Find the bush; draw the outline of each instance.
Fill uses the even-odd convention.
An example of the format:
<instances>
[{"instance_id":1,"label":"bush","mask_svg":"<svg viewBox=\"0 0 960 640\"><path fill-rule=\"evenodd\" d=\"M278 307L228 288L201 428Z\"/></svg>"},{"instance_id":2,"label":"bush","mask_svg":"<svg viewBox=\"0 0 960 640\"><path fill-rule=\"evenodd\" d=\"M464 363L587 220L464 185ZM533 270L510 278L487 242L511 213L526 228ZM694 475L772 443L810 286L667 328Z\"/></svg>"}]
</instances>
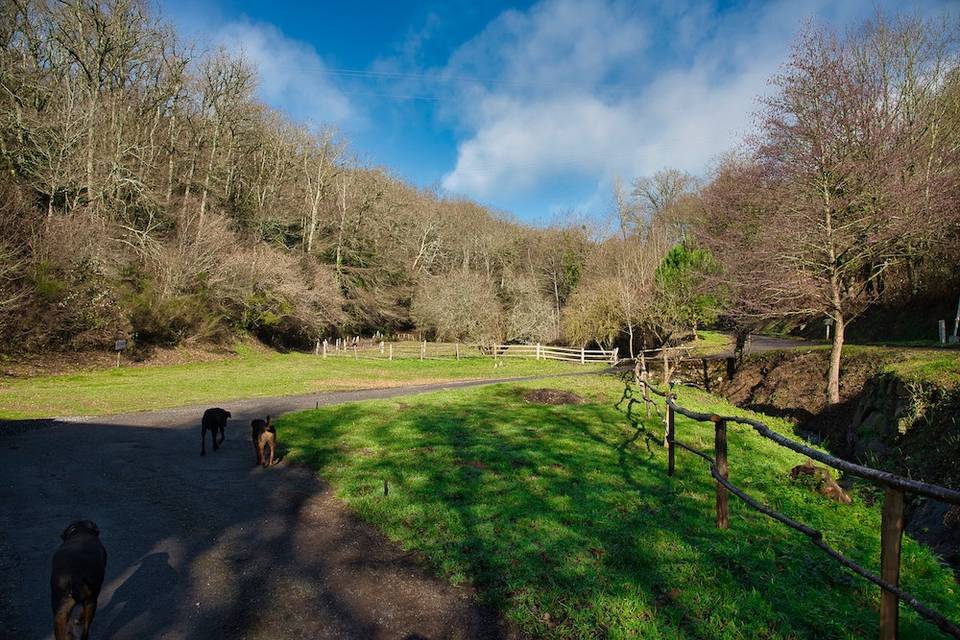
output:
<instances>
[{"instance_id":1,"label":"bush","mask_svg":"<svg viewBox=\"0 0 960 640\"><path fill-rule=\"evenodd\" d=\"M555 309L549 300L543 296L535 278L528 276L514 276L508 280L505 290L508 300L506 316L506 339L510 341L533 342L550 342L556 339Z\"/></svg>"},{"instance_id":2,"label":"bush","mask_svg":"<svg viewBox=\"0 0 960 640\"><path fill-rule=\"evenodd\" d=\"M491 282L479 274L468 272L453 272L429 278L420 283L415 294L410 314L419 329L431 333L438 339L454 341L470 341L486 344L501 341L503 337L503 313Z\"/></svg>"}]
</instances>

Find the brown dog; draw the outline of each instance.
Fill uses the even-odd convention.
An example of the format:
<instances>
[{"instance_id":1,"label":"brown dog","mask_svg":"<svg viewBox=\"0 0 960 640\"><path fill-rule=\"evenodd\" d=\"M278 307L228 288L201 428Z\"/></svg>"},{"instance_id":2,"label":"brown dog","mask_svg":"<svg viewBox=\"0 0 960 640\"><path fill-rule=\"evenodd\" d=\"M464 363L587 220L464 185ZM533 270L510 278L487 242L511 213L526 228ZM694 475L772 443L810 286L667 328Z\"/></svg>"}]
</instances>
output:
<instances>
[{"instance_id":1,"label":"brown dog","mask_svg":"<svg viewBox=\"0 0 960 640\"><path fill-rule=\"evenodd\" d=\"M276 452L276 432L271 422L270 416L266 416L266 420L256 419L251 422L252 432L252 440L256 451L257 459L257 464L266 467L273 465ZM269 445L270 451L269 461L266 460L266 449Z\"/></svg>"},{"instance_id":2,"label":"brown dog","mask_svg":"<svg viewBox=\"0 0 960 640\"><path fill-rule=\"evenodd\" d=\"M202 419L201 442L202 442L201 455L205 456L205 448L206 432L210 432L214 451L216 451L225 439L225 427L227 419L231 418L231 413L221 408L209 408L204 413ZM220 438L218 443L217 436L219 431Z\"/></svg>"},{"instance_id":3,"label":"brown dog","mask_svg":"<svg viewBox=\"0 0 960 640\"><path fill-rule=\"evenodd\" d=\"M74 609L78 604L82 607L81 614L82 640L89 639L89 632L97 607L97 602L104 578L107 554L99 538L99 529L93 521L77 521L68 526L61 535L63 542L53 556L51 580L51 601L54 618L54 635L56 640L68 640L70 619Z\"/></svg>"}]
</instances>

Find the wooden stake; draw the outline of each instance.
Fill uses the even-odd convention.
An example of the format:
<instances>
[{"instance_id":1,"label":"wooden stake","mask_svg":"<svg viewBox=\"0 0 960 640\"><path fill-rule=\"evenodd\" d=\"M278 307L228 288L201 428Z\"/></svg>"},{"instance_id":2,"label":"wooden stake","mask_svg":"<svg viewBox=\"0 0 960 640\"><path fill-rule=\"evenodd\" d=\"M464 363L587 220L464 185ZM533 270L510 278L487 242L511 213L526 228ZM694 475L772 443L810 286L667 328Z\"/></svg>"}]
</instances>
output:
<instances>
[{"instance_id":1,"label":"wooden stake","mask_svg":"<svg viewBox=\"0 0 960 640\"><path fill-rule=\"evenodd\" d=\"M720 476L727 480L728 477L727 450L727 435L726 422L718 419L715 423L715 457L717 470ZM716 521L718 529L727 529L729 525L728 503L729 499L727 488L717 481L716 496Z\"/></svg>"},{"instance_id":2,"label":"wooden stake","mask_svg":"<svg viewBox=\"0 0 960 640\"><path fill-rule=\"evenodd\" d=\"M457 361L460 361L460 346L458 341L456 344L456 357Z\"/></svg>"},{"instance_id":3,"label":"wooden stake","mask_svg":"<svg viewBox=\"0 0 960 640\"><path fill-rule=\"evenodd\" d=\"M895 586L899 586L900 559L901 545L904 526L904 492L898 489L887 487L883 507L881 529L881 579ZM880 609L880 640L896 640L898 636L898 624L899 600L896 595L883 590L881 594Z\"/></svg>"},{"instance_id":4,"label":"wooden stake","mask_svg":"<svg viewBox=\"0 0 960 640\"><path fill-rule=\"evenodd\" d=\"M675 413L672 407L668 403L667 410L667 422L665 436L666 444L668 451L668 476L673 476L675 471L675 446L674 442L675 436Z\"/></svg>"}]
</instances>

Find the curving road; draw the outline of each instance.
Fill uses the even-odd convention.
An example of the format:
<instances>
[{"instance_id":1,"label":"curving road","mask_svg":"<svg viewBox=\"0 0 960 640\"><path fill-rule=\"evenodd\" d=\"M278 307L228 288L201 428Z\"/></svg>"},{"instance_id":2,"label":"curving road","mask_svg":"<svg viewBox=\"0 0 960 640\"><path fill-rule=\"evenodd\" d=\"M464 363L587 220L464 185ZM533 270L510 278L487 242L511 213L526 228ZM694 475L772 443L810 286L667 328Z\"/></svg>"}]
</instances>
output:
<instances>
[{"instance_id":1,"label":"curving road","mask_svg":"<svg viewBox=\"0 0 960 640\"><path fill-rule=\"evenodd\" d=\"M222 450L199 457L199 422L203 406L94 419L40 421L44 424L3 425L8 434L0 439L0 639L41 640L52 638L49 598L49 562L64 527L77 518L97 521L108 553L107 575L92 633L92 638L151 639L409 638L503 638L512 635L491 610L479 606L469 589L448 585L352 515L309 470L283 464L268 470L255 467L248 426L250 418L345 401L380 398L505 381L489 380L306 396L247 400L222 404L233 412Z\"/></svg>"}]
</instances>

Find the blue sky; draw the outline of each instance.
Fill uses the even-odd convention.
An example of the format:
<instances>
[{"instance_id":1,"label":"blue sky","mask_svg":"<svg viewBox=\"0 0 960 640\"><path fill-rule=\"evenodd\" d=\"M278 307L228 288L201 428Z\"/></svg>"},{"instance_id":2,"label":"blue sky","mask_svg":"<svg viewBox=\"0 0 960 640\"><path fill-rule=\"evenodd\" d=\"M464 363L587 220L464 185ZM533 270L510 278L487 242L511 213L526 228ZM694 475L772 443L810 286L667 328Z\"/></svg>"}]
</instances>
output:
<instances>
[{"instance_id":1,"label":"blue sky","mask_svg":"<svg viewBox=\"0 0 960 640\"><path fill-rule=\"evenodd\" d=\"M751 125L758 97L768 91L768 80L785 61L795 34L810 19L842 29L856 27L880 10L904 8L928 15L942 14L957 4L944 0L922 0L909 4L887 0L775 0L768 2L620 2L616 0L549 0L521 3L440 0L432 2L267 2L251 0L159 0L161 14L201 46L241 50L260 71L259 98L300 122L340 129L362 162L382 166L411 183L469 197L533 224L547 224L573 212L599 220L611 210L610 186L617 175L626 181L672 166L703 176L717 155L734 146Z\"/></svg>"}]
</instances>

